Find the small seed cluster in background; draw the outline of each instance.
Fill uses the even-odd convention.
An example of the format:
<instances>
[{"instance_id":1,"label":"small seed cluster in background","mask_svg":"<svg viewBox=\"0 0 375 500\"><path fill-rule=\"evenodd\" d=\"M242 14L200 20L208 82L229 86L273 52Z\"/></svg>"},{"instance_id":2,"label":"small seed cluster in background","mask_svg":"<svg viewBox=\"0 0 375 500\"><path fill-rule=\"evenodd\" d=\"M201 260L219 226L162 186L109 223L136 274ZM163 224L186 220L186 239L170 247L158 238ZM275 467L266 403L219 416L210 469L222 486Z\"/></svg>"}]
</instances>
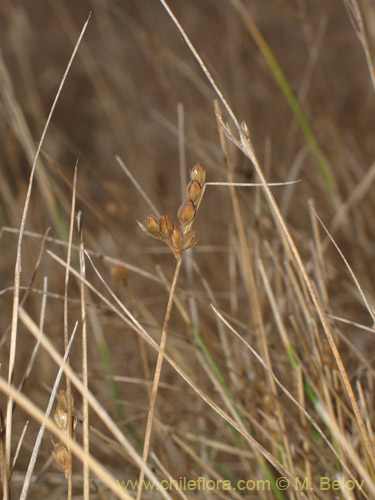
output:
<instances>
[{"instance_id":1,"label":"small seed cluster in background","mask_svg":"<svg viewBox=\"0 0 375 500\"><path fill-rule=\"evenodd\" d=\"M148 235L156 239L164 241L172 250L176 258L180 259L183 251L193 247L196 243L198 239L197 231L190 230L194 220L203 194L206 176L206 171L199 165L195 165L191 171L191 180L187 187L187 193L186 200L180 207L177 214L180 224L174 223L170 216L166 215L158 218L153 215L147 217L144 225L140 223L139 224L143 231Z\"/></svg>"},{"instance_id":2,"label":"small seed cluster in background","mask_svg":"<svg viewBox=\"0 0 375 500\"><path fill-rule=\"evenodd\" d=\"M58 402L54 414L54 419L57 425L64 433L69 434L68 413L68 399L67 394L65 390L60 390L58 396ZM68 451L65 445L59 442L54 445L53 455L57 463L64 469L65 477L67 477L69 466L69 456ZM75 430L77 422L76 417L72 416L72 428L73 440L75 437ZM71 408L73 407L74 403L73 395L71 398Z\"/></svg>"}]
</instances>

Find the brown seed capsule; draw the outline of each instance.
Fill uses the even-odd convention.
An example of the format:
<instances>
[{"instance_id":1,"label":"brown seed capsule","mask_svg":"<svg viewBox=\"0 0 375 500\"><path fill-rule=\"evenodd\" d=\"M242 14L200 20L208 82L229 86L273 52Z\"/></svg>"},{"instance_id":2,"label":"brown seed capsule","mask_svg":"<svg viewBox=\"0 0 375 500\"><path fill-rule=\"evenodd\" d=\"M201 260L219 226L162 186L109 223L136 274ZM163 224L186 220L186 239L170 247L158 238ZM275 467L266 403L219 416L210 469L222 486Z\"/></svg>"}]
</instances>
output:
<instances>
[{"instance_id":1,"label":"brown seed capsule","mask_svg":"<svg viewBox=\"0 0 375 500\"><path fill-rule=\"evenodd\" d=\"M153 235L158 234L160 231L160 223L158 219L155 216L151 215L146 218L145 225L149 233Z\"/></svg>"},{"instance_id":2,"label":"brown seed capsule","mask_svg":"<svg viewBox=\"0 0 375 500\"><path fill-rule=\"evenodd\" d=\"M139 226L142 230L144 232L149 236L159 240L161 240L163 239L161 234L160 233L160 232L153 233L144 225L138 221L137 222Z\"/></svg>"},{"instance_id":3,"label":"brown seed capsule","mask_svg":"<svg viewBox=\"0 0 375 500\"><path fill-rule=\"evenodd\" d=\"M201 187L198 181L194 180L192 182L191 180L187 187L187 199L191 201L196 205L197 205L201 195Z\"/></svg>"},{"instance_id":4,"label":"brown seed capsule","mask_svg":"<svg viewBox=\"0 0 375 500\"><path fill-rule=\"evenodd\" d=\"M182 225L186 225L187 224L193 220L195 215L195 206L193 202L191 201L186 201L185 203L181 205L178 211L178 217Z\"/></svg>"},{"instance_id":5,"label":"brown seed capsule","mask_svg":"<svg viewBox=\"0 0 375 500\"><path fill-rule=\"evenodd\" d=\"M63 411L68 412L68 396L66 391L64 390L60 390L58 394L58 401ZM75 406L74 405L74 399L72 393L71 395L71 407Z\"/></svg>"},{"instance_id":6,"label":"brown seed capsule","mask_svg":"<svg viewBox=\"0 0 375 500\"><path fill-rule=\"evenodd\" d=\"M166 216L162 216L160 219L160 231L163 237L166 238L170 237L172 234L174 226L172 219L167 215Z\"/></svg>"},{"instance_id":7,"label":"brown seed capsule","mask_svg":"<svg viewBox=\"0 0 375 500\"><path fill-rule=\"evenodd\" d=\"M61 430L66 431L68 430L68 416L67 412L65 412L60 404L57 404L56 408L54 412L54 419L57 425Z\"/></svg>"},{"instance_id":8,"label":"brown seed capsule","mask_svg":"<svg viewBox=\"0 0 375 500\"><path fill-rule=\"evenodd\" d=\"M181 231L178 225L174 223L174 227L172 235L172 243L175 250L179 251L181 247L182 242L182 238Z\"/></svg>"},{"instance_id":9,"label":"brown seed capsule","mask_svg":"<svg viewBox=\"0 0 375 500\"><path fill-rule=\"evenodd\" d=\"M66 476L69 463L68 452L67 448L61 443L56 443L54 446L53 455L56 461L64 470Z\"/></svg>"},{"instance_id":10,"label":"brown seed capsule","mask_svg":"<svg viewBox=\"0 0 375 500\"><path fill-rule=\"evenodd\" d=\"M204 185L206 177L206 173L204 169L198 164L196 165L195 165L191 171L191 179L197 181L200 185L202 187Z\"/></svg>"},{"instance_id":11,"label":"brown seed capsule","mask_svg":"<svg viewBox=\"0 0 375 500\"><path fill-rule=\"evenodd\" d=\"M193 247L196 244L198 240L198 235L196 231L191 231L184 236L183 241L182 249L185 250L186 250Z\"/></svg>"}]
</instances>

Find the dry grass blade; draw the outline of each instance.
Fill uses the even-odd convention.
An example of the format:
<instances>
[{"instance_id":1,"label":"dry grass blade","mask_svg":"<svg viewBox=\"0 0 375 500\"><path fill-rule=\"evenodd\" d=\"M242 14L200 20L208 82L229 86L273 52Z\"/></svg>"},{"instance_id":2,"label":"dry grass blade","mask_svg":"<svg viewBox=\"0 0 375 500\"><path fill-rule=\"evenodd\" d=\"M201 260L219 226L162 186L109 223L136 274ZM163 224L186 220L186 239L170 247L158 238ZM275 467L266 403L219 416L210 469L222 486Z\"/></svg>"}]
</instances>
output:
<instances>
[{"instance_id":1,"label":"dry grass blade","mask_svg":"<svg viewBox=\"0 0 375 500\"><path fill-rule=\"evenodd\" d=\"M111 132L117 139L118 144L126 143L128 150L132 150L132 144L129 138L128 125L124 123L122 111L116 102L109 87L106 79L102 72L97 60L92 53L90 45L84 41L82 44L80 52L80 61L86 72L89 77L89 81L95 91L99 105L106 117L106 120L111 127ZM68 5L63 2L54 2L50 5L55 9L61 25L73 44L76 38L77 30L75 21L76 13L69 11ZM96 19L101 18L100 13Z\"/></svg>"},{"instance_id":2,"label":"dry grass blade","mask_svg":"<svg viewBox=\"0 0 375 500\"><path fill-rule=\"evenodd\" d=\"M38 159L51 119L64 84L90 19L88 18L83 27L65 71L53 103L40 139L35 156L31 172L20 228L17 248L14 283L14 295L12 317L12 325L10 339L9 368L8 369L8 383L11 384L13 380L16 353L17 333L19 306L19 291L22 268L22 240L29 208L34 176ZM13 404L11 391L7 404L7 413L6 420L7 426L5 460L5 469L9 468L11 457L12 416L12 410ZM9 498L9 487L8 482L5 477L4 491L5 499Z\"/></svg>"},{"instance_id":3,"label":"dry grass blade","mask_svg":"<svg viewBox=\"0 0 375 500\"><path fill-rule=\"evenodd\" d=\"M25 424L18 442L17 447L15 452L13 461L10 472L10 480L18 458L27 429L29 424L29 419Z\"/></svg>"},{"instance_id":4,"label":"dry grass blade","mask_svg":"<svg viewBox=\"0 0 375 500\"><path fill-rule=\"evenodd\" d=\"M83 420L83 448L86 456L89 456L89 407L86 395L88 387L88 364L87 341L87 322L86 299L86 288L82 280L80 281L81 290L81 310L82 332L82 379L85 390L83 397L83 406L82 410ZM80 274L81 278L85 278L86 273L84 247L82 220L79 216L79 221L78 228L80 240L79 263L80 261ZM84 489L83 494L84 500L89 500L89 467L86 459L83 466L83 471Z\"/></svg>"},{"instance_id":5,"label":"dry grass blade","mask_svg":"<svg viewBox=\"0 0 375 500\"><path fill-rule=\"evenodd\" d=\"M356 34L362 45L365 55L367 64L369 69L373 89L375 92L375 70L374 66L373 57L371 54L364 23L362 14L360 6L357 0L342 0L348 13L349 18Z\"/></svg>"},{"instance_id":6,"label":"dry grass blade","mask_svg":"<svg viewBox=\"0 0 375 500\"><path fill-rule=\"evenodd\" d=\"M269 188L258 163L250 146L247 141L246 135L242 134L241 141L238 145L243 152L251 159L258 175L264 184L264 188L276 221L281 231L282 239L288 243L288 250L290 249L313 302L328 340L341 375L344 386L356 417L362 439L370 459L373 467L375 466L375 455L369 440L368 436L357 401L354 394L349 378L343 362L334 340L328 321L317 294L308 275L298 250L281 214L278 206Z\"/></svg>"},{"instance_id":7,"label":"dry grass blade","mask_svg":"<svg viewBox=\"0 0 375 500\"><path fill-rule=\"evenodd\" d=\"M123 266L128 270L148 279L155 282L161 281L153 274L139 267L135 266L120 259L109 256L103 256L102 254L89 249L85 249L85 252L89 255L102 259L106 262L110 264ZM45 241L53 243L58 246L66 248L68 244L67 242L62 240L47 236ZM30 231L24 231L23 235L32 238L39 239L43 239L43 235ZM15 234L19 235L19 230L14 228L6 227L2 227L0 233L6 233ZM71 247L73 249L79 251L79 245L72 244Z\"/></svg>"},{"instance_id":8,"label":"dry grass blade","mask_svg":"<svg viewBox=\"0 0 375 500\"><path fill-rule=\"evenodd\" d=\"M180 185L181 193L181 200L183 200L185 193L187 181L186 170L186 157L185 134L185 118L184 107L182 103L179 103L177 107L178 123L178 135L179 157Z\"/></svg>"},{"instance_id":9,"label":"dry grass blade","mask_svg":"<svg viewBox=\"0 0 375 500\"><path fill-rule=\"evenodd\" d=\"M272 291L263 263L259 258L258 265L260 273L265 289L268 298L275 320L279 333L286 350L288 352L290 348L290 343L286 329L282 320L281 314L277 304L277 302Z\"/></svg>"},{"instance_id":10,"label":"dry grass blade","mask_svg":"<svg viewBox=\"0 0 375 500\"><path fill-rule=\"evenodd\" d=\"M237 119L218 86L203 62L199 54L191 42L189 38L186 34L173 12L170 8L165 0L160 0L161 3L166 10L176 26L180 32L184 40L196 59L200 65L210 83L219 97L229 115L233 121L237 128L240 128Z\"/></svg>"},{"instance_id":11,"label":"dry grass blade","mask_svg":"<svg viewBox=\"0 0 375 500\"><path fill-rule=\"evenodd\" d=\"M330 226L332 234L337 231L337 230L345 219L349 211L354 209L357 204L363 199L368 191L373 187L373 183L375 179L375 163L372 163L368 170L355 188L350 194L348 198L337 211L334 217Z\"/></svg>"},{"instance_id":12,"label":"dry grass blade","mask_svg":"<svg viewBox=\"0 0 375 500\"><path fill-rule=\"evenodd\" d=\"M335 247L340 256L349 272L354 282L357 289L366 308L373 321L373 330L375 326L375 316L373 310L370 305L367 299L365 294L362 289L356 276L348 262L337 244L331 235L321 219L315 211L313 210L314 215L318 220L321 225L332 243Z\"/></svg>"},{"instance_id":13,"label":"dry grass blade","mask_svg":"<svg viewBox=\"0 0 375 500\"><path fill-rule=\"evenodd\" d=\"M260 187L263 185L260 183L252 183L230 182L208 182L207 181L206 186L221 186L242 187ZM268 183L268 186L272 187L277 186L284 186L296 184L300 182L300 180L295 180L297 181L291 181L276 183Z\"/></svg>"},{"instance_id":14,"label":"dry grass blade","mask_svg":"<svg viewBox=\"0 0 375 500\"><path fill-rule=\"evenodd\" d=\"M119 156L116 156L116 160L124 172L130 180L146 202L154 213L160 218L160 214L156 207L145 192L138 182L134 177L126 166L125 164Z\"/></svg>"},{"instance_id":15,"label":"dry grass blade","mask_svg":"<svg viewBox=\"0 0 375 500\"><path fill-rule=\"evenodd\" d=\"M5 421L1 405L0 408L0 454L1 462L0 460L1 473L1 477L3 488L3 492L6 493L5 485L7 484L8 478L8 470L5 466L6 461L5 458Z\"/></svg>"},{"instance_id":16,"label":"dry grass blade","mask_svg":"<svg viewBox=\"0 0 375 500\"><path fill-rule=\"evenodd\" d=\"M31 417L43 425L61 441L71 448L73 452L82 462L86 459L88 460L90 468L116 496L122 500L133 500L131 495L121 488L115 478L109 474L101 464L91 456L87 458L82 448L56 425L51 419L46 417L33 402L6 382L1 376L0 379L0 391L15 400L19 406L23 408ZM168 500L171 500L168 495Z\"/></svg>"},{"instance_id":17,"label":"dry grass blade","mask_svg":"<svg viewBox=\"0 0 375 500\"><path fill-rule=\"evenodd\" d=\"M353 409L359 427L360 435L370 459L373 469L375 469L375 454L371 445L351 383L339 352L336 345L324 311L322 307L318 296L309 277L299 252L289 231L274 197L271 192L258 161L255 155L246 124L240 126L231 109L221 93L204 63L191 43L183 29L169 8L164 0L160 0L166 9L182 35L225 107L232 119L236 127L239 136L239 140L234 137L228 125L224 124L220 113L217 115L224 132L230 141L234 143L251 161L262 184L274 218L282 240L288 253L291 253L309 293L318 315L331 348L343 381L344 386Z\"/></svg>"},{"instance_id":18,"label":"dry grass blade","mask_svg":"<svg viewBox=\"0 0 375 500\"><path fill-rule=\"evenodd\" d=\"M246 341L230 324L212 304L211 306L214 312L229 329L252 353L265 370L270 374L277 385L297 407L316 430L323 439L337 459L347 474L354 480L355 476L341 456L338 453L335 448L330 442L320 427L311 415L299 403L287 389L278 379L275 374L271 371L263 360L259 355ZM319 405L319 412L331 423L335 426L336 438L340 433L340 439L347 447L350 446L348 441L337 426L336 422L331 419L323 405ZM367 486L375 495L375 487L371 479L371 477L363 467L360 461L357 462L361 472L366 479ZM352 457L352 449L347 457Z\"/></svg>"},{"instance_id":19,"label":"dry grass blade","mask_svg":"<svg viewBox=\"0 0 375 500\"><path fill-rule=\"evenodd\" d=\"M11 79L2 54L0 54L0 86L2 98L5 104L4 109L6 115L21 143L30 164L32 166L34 162L36 153L35 150L35 140L33 139L32 134L27 122L26 117L16 99L15 93L12 84ZM51 184L44 165L40 165L36 172L36 178L47 208L57 223L54 207L55 203L53 192L51 188ZM9 198L9 193L6 194ZM18 216L17 223L18 225Z\"/></svg>"},{"instance_id":20,"label":"dry grass blade","mask_svg":"<svg viewBox=\"0 0 375 500\"><path fill-rule=\"evenodd\" d=\"M68 364L64 363L62 358L48 339L38 328L27 313L21 308L19 314L22 321L31 333L35 336L57 365L62 366L64 373L70 379L72 383L81 394L86 396L91 409L95 412L127 452L132 460L137 464L139 468L144 468L146 476L154 483L161 488L161 485L149 467L144 462L106 411L98 402L91 393L84 385ZM64 443L72 447L72 452L76 454L83 463L86 459L89 463L90 467L93 472L98 473L92 466L92 457L87 455L69 436L58 428L58 433L56 434L56 427L54 424L52 430L46 423L46 427L52 432ZM4 391L7 393L17 394L15 390L6 385ZM170 500L170 496L162 489L161 493L166 500ZM25 397L22 395L18 395L18 400ZM41 419L37 417L37 420L42 421ZM106 477L108 477L108 473L105 473ZM39 417L41 412L38 411Z\"/></svg>"},{"instance_id":21,"label":"dry grass blade","mask_svg":"<svg viewBox=\"0 0 375 500\"><path fill-rule=\"evenodd\" d=\"M280 473L291 480L294 480L294 478L287 469L280 464L277 460L246 431L243 426L238 424L215 403L212 399L202 392L202 391L178 365L165 353L163 356L188 384L212 409L232 426L246 439L255 450L266 458ZM160 356L162 352L158 345L150 337L139 324L140 328L138 331L146 334L145 340L146 340L157 349ZM131 316L130 312L126 310L125 306L117 299L118 302L121 308L125 310L127 315ZM305 494L301 494L301 498L307 498ZM133 318L134 322L140 324ZM111 295L115 297L112 291ZM99 273L97 272L98 276L100 277ZM101 281L105 284L104 280Z\"/></svg>"},{"instance_id":22,"label":"dry grass blade","mask_svg":"<svg viewBox=\"0 0 375 500\"><path fill-rule=\"evenodd\" d=\"M180 191L181 189L181 201L184 201L185 196L187 181L186 152L185 127L185 118L184 107L182 103L179 103L177 107L178 121L178 135L179 157ZM185 259L185 271L190 292L190 297L188 298L189 306L193 323L198 328L198 310L196 301L192 292L194 286L193 273L193 267L192 256L190 252Z\"/></svg>"},{"instance_id":23,"label":"dry grass blade","mask_svg":"<svg viewBox=\"0 0 375 500\"><path fill-rule=\"evenodd\" d=\"M45 429L45 424L42 423L37 436L29 463L26 473L25 478L20 496L20 500L26 500L29 491L33 473L36 462L44 433ZM52 389L47 407L43 418L48 418L52 410L56 397L58 389L63 372L62 366L60 366L59 370L56 377L54 385ZM77 329L78 324L77 322L71 336L66 350L64 355L63 362L66 363L74 340Z\"/></svg>"},{"instance_id":24,"label":"dry grass blade","mask_svg":"<svg viewBox=\"0 0 375 500\"><path fill-rule=\"evenodd\" d=\"M40 344L37 341L31 354L30 359L28 364L24 375L19 385L18 389L21 393L24 386L33 368L37 353L38 353ZM43 281L43 291L41 308L39 326L40 330L43 331L44 327L47 299L48 287L47 283L49 283L46 276Z\"/></svg>"},{"instance_id":25,"label":"dry grass blade","mask_svg":"<svg viewBox=\"0 0 375 500\"><path fill-rule=\"evenodd\" d=\"M73 234L75 214L76 197L77 175L77 163L74 172L71 207L71 211L69 231L67 251L67 263L65 275L64 288L64 346L66 351L69 341L68 332L68 291L70 274L69 273L69 267L71 260ZM72 396L70 380L67 377L66 382L66 390L68 406L67 418L68 420L68 432L70 437L73 437L72 420ZM68 500L71 500L72 492L72 454L68 447L67 481L68 479ZM69 356L66 362L69 363Z\"/></svg>"},{"instance_id":26,"label":"dry grass blade","mask_svg":"<svg viewBox=\"0 0 375 500\"><path fill-rule=\"evenodd\" d=\"M22 297L20 297L19 305L22 307L26 302L29 296L40 265L42 261L42 258L44 254L46 242L48 241L48 235L50 231L49 227L45 232L43 236L39 235L41 239L40 249L37 260L34 267L32 275L29 281L28 286L24 288L25 292ZM2 345L6 340L11 330L11 324L4 334L0 342L0 349ZM7 231L3 227L1 231ZM14 292L14 286L13 289ZM18 233L19 235L19 230Z\"/></svg>"},{"instance_id":27,"label":"dry grass blade","mask_svg":"<svg viewBox=\"0 0 375 500\"><path fill-rule=\"evenodd\" d=\"M235 422L202 391L190 378L166 353L164 357L168 362L200 397L219 415L231 425L260 453L285 477L293 478L289 474L272 455L254 440L242 426L240 426ZM315 427L344 469L350 478L354 476L347 467L345 463L335 450L315 421L298 403L293 397L278 381L275 377L275 381L279 386L305 415L311 424ZM145 340L160 352L159 347L151 338L139 324L140 328L135 327L136 331L146 333ZM126 310L125 306L117 299L122 309ZM103 295L101 298L110 305ZM86 285L92 288L92 285L86 282ZM127 312L127 316L131 316L131 312ZM121 316L124 321L128 318ZM303 494L301 498L307 498ZM227 324L223 317L222 321ZM63 266L64 261L60 261ZM221 314L217 312L219 318ZM258 361L262 362L261 357ZM71 270L73 274L76 272ZM114 296L113 291L111 296ZM242 337L239 338L243 341ZM263 366L267 369L265 365Z\"/></svg>"},{"instance_id":28,"label":"dry grass blade","mask_svg":"<svg viewBox=\"0 0 375 500\"><path fill-rule=\"evenodd\" d=\"M371 442L374 442L374 435L373 430L371 426L371 419L369 413L368 404L367 406L366 400L361 383L358 380L357 384L357 388L360 398L361 404L365 417L366 426L368 430L368 432L371 438Z\"/></svg>"},{"instance_id":29,"label":"dry grass blade","mask_svg":"<svg viewBox=\"0 0 375 500\"><path fill-rule=\"evenodd\" d=\"M173 484L174 480L173 478L163 466L159 459L157 457L154 453L151 453L152 460L153 460L161 471L171 484ZM176 495L180 496L183 500L189 500L187 496L185 494L182 489L176 488L175 491L176 491Z\"/></svg>"},{"instance_id":30,"label":"dry grass blade","mask_svg":"<svg viewBox=\"0 0 375 500\"><path fill-rule=\"evenodd\" d=\"M177 436L174 436L174 440L186 454L186 455L191 457L194 461L205 473L210 479L218 482L219 484L224 481L223 477L218 473L211 467L200 457L195 452L191 446L190 446ZM224 492L218 491L217 496L224 499L233 498L240 500L243 498L241 494L234 489Z\"/></svg>"},{"instance_id":31,"label":"dry grass blade","mask_svg":"<svg viewBox=\"0 0 375 500\"><path fill-rule=\"evenodd\" d=\"M96 267L87 251L85 249L85 254L93 268L100 280L103 284L110 295L115 301L126 315L126 318L123 317L126 323L138 332L140 332L149 343L152 337L149 334L135 317L116 295L101 275ZM108 305L113 309L113 307L109 301L99 292L94 288L92 284L82 277L82 282L96 294ZM58 262L63 265L65 264L54 254L50 253L51 256ZM78 278L80 276L75 270L71 268L71 272L75 274ZM156 346L157 344L153 340L152 341Z\"/></svg>"},{"instance_id":32,"label":"dry grass blade","mask_svg":"<svg viewBox=\"0 0 375 500\"><path fill-rule=\"evenodd\" d=\"M167 353L164 353L164 358L182 378L199 396L205 403L209 406L221 417L235 429L248 441L250 445L276 468L280 474L294 481L294 478L287 469L280 464L267 450L254 439L242 425L239 425L225 412L206 394L194 383L191 379L174 361ZM119 305L126 313L126 317L116 310L112 304L103 296L89 283L85 280L85 284L90 288L117 314L121 317L121 319L134 328L137 333L142 334L144 339L155 349L161 354L161 351L158 345L126 308L110 289L98 272L96 271L98 276ZM64 266L65 264L63 261L49 252L57 262ZM147 467L143 462L135 461L140 468ZM71 376L73 384L77 387L74 377L74 373ZM79 275L74 269L70 269L72 274ZM115 427L107 427L113 432ZM305 499L308 498L302 493L301 497ZM89 398L91 406L94 410L93 404ZM127 318L127 317L132 318L132 323ZM77 381L78 386L81 383ZM308 417L311 422L311 416ZM86 254L90 261L90 257Z\"/></svg>"},{"instance_id":33,"label":"dry grass blade","mask_svg":"<svg viewBox=\"0 0 375 500\"><path fill-rule=\"evenodd\" d=\"M375 332L374 328L359 323L345 318L330 314L326 316L336 321L344 323L348 325L351 325L361 330L374 334Z\"/></svg>"},{"instance_id":34,"label":"dry grass blade","mask_svg":"<svg viewBox=\"0 0 375 500\"><path fill-rule=\"evenodd\" d=\"M339 422L336 418L332 418L332 414L323 406L318 409L329 426L334 438L343 450L348 458L351 462L353 467L357 469L359 477L361 477L361 481L367 486L372 497L374 494L374 485L371 472L369 475L369 473L356 451L350 439L345 434L339 424ZM366 493L361 486L361 494L367 498L371 498ZM347 474L355 481L355 476Z\"/></svg>"}]
</instances>

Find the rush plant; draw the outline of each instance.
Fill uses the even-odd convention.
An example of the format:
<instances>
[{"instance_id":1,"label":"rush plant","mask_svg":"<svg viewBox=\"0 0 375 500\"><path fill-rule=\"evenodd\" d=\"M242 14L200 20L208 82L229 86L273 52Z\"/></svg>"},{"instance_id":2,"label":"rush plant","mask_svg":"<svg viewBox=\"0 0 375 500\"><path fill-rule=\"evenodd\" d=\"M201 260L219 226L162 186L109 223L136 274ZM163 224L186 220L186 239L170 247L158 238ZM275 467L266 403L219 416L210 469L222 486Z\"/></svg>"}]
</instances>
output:
<instances>
[{"instance_id":1,"label":"rush plant","mask_svg":"<svg viewBox=\"0 0 375 500\"><path fill-rule=\"evenodd\" d=\"M198 208L204 192L205 186L206 172L198 163L191 171L191 180L188 185L186 192L186 200L180 207L177 213L180 224L174 223L170 216L166 215L158 218L153 215L148 216L144 224L138 223L142 230L148 235L154 238L162 241L170 247L178 262L181 258L184 251L193 247L198 242L198 235L196 231L191 230L192 225L196 216Z\"/></svg>"},{"instance_id":2,"label":"rush plant","mask_svg":"<svg viewBox=\"0 0 375 500\"><path fill-rule=\"evenodd\" d=\"M152 427L157 395L167 338L168 327L177 283L182 261L183 252L188 249L192 248L198 241L198 236L196 231L191 230L194 221L205 190L206 171L197 163L192 169L190 174L191 178L186 191L186 200L180 207L177 213L179 224L173 222L170 216L166 215L158 218L153 215L147 217L144 225L138 222L144 232L148 235L156 239L163 241L170 247L177 261L168 301L161 338L152 389L144 442L142 461L147 462L152 431ZM137 495L137 500L141 499L144 476L144 470L141 468L139 480L139 487Z\"/></svg>"}]
</instances>

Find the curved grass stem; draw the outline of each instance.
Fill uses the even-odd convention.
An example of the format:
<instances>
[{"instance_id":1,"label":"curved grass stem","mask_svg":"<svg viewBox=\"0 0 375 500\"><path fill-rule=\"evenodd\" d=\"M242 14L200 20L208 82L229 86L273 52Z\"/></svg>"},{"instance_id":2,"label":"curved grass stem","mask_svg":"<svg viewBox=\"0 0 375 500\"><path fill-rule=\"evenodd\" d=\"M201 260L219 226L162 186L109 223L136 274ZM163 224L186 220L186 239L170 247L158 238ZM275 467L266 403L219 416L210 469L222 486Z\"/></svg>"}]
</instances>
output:
<instances>
[{"instance_id":1,"label":"curved grass stem","mask_svg":"<svg viewBox=\"0 0 375 500\"><path fill-rule=\"evenodd\" d=\"M142 457L145 464L147 462L152 432L152 427L155 410L156 402L162 367L167 338L169 324L175 293L177 283L182 263L182 255L177 260L177 261L168 301L163 327L160 344L160 349L157 360L151 394L149 411L147 421L144 443L143 455ZM137 500L141 500L144 476L144 470L141 468L139 480L139 486L137 496Z\"/></svg>"}]
</instances>

